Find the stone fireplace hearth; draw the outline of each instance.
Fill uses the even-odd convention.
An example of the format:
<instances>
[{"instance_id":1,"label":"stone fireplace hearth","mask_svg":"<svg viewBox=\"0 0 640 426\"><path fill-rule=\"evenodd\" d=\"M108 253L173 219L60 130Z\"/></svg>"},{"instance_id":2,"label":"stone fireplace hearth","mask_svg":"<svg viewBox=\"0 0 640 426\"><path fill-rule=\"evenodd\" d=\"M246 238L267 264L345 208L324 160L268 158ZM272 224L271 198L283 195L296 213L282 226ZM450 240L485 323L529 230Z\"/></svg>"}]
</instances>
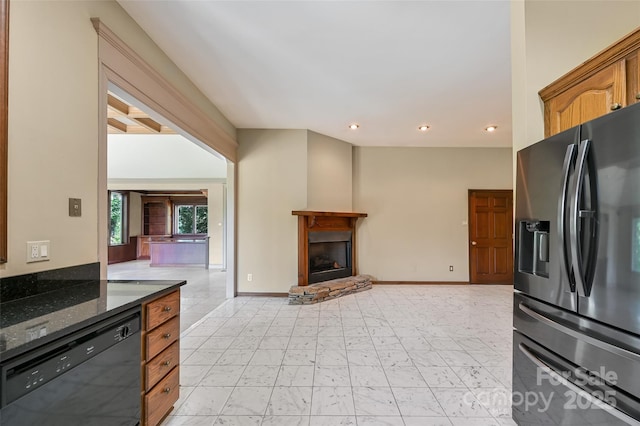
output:
<instances>
[{"instance_id":1,"label":"stone fireplace hearth","mask_svg":"<svg viewBox=\"0 0 640 426\"><path fill-rule=\"evenodd\" d=\"M293 211L292 214L298 216L298 285L290 288L289 295L289 304L304 304L315 303L352 293L370 289L372 278L365 275L357 275L356 254L356 231L355 226L358 218L368 216L364 213L326 212L307 211Z\"/></svg>"},{"instance_id":2,"label":"stone fireplace hearth","mask_svg":"<svg viewBox=\"0 0 640 426\"><path fill-rule=\"evenodd\" d=\"M368 290L372 288L372 277L367 275L359 275L346 278L330 280L306 286L294 286L290 288L288 299L290 305L307 304L312 304L358 292Z\"/></svg>"}]
</instances>

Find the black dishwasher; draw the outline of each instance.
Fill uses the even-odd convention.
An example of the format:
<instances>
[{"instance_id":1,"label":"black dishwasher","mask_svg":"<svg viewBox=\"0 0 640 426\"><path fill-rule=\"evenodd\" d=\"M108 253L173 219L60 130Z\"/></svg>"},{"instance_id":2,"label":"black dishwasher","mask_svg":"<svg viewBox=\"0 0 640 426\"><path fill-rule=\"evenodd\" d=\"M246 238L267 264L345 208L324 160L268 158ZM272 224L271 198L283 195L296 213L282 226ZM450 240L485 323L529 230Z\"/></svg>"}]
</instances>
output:
<instances>
[{"instance_id":1,"label":"black dishwasher","mask_svg":"<svg viewBox=\"0 0 640 426\"><path fill-rule=\"evenodd\" d=\"M140 308L125 312L50 343L42 347L2 363L0 374L1 395L0 424L9 426L36 425L59 426L90 425L100 426L137 425L140 420L140 401L141 380L140 357L141 350L140 331Z\"/></svg>"}]
</instances>

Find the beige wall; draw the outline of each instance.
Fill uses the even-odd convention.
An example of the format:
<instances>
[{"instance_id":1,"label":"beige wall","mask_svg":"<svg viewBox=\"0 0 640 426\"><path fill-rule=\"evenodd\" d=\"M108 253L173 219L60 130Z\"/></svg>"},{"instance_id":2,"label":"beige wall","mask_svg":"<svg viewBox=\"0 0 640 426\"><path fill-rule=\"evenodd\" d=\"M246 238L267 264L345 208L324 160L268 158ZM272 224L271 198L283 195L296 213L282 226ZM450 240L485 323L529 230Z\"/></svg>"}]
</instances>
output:
<instances>
[{"instance_id":1,"label":"beige wall","mask_svg":"<svg viewBox=\"0 0 640 426\"><path fill-rule=\"evenodd\" d=\"M142 211L141 194L137 192L129 192L129 236L136 236L142 234Z\"/></svg>"},{"instance_id":2,"label":"beige wall","mask_svg":"<svg viewBox=\"0 0 640 426\"><path fill-rule=\"evenodd\" d=\"M307 130L249 130L239 129L238 134L239 149L238 154L238 292L287 292L291 285L297 285L297 217L291 214L292 210L352 211L352 144ZM252 281L248 281L248 274L252 274Z\"/></svg>"},{"instance_id":3,"label":"beige wall","mask_svg":"<svg viewBox=\"0 0 640 426\"><path fill-rule=\"evenodd\" d=\"M97 35L89 19L97 16L182 92L231 134L236 133L233 127L114 1L12 1L10 20L9 108L9 192L8 225L9 262L0 266L0 276L10 276L98 261L98 131L98 50ZM26 264L26 242L32 240L51 240L50 262ZM68 217L68 201L70 197L82 199L82 218Z\"/></svg>"},{"instance_id":4,"label":"beige wall","mask_svg":"<svg viewBox=\"0 0 640 426\"><path fill-rule=\"evenodd\" d=\"M359 221L358 236L358 260L361 273L370 273L380 280L433 281L468 281L468 256L467 203L468 189L512 189L511 149L381 148L356 147L303 130L238 130L239 151L238 176L238 292L285 292L297 282L297 218L291 215L292 210L339 210L367 212L370 216ZM331 180L332 186L344 185L352 195L352 206L343 192L343 204L332 201L327 189L319 184L325 178ZM449 272L449 265L454 265L454 272ZM248 273L252 275L252 281L247 280ZM320 195L311 194L317 189Z\"/></svg>"},{"instance_id":5,"label":"beige wall","mask_svg":"<svg viewBox=\"0 0 640 426\"><path fill-rule=\"evenodd\" d=\"M512 5L512 75L513 85L512 92L513 142L514 152L538 141L544 138L543 105L538 95L538 91L597 53L640 26L640 1L597 0L593 1L571 1L513 0Z\"/></svg>"},{"instance_id":6,"label":"beige wall","mask_svg":"<svg viewBox=\"0 0 640 426\"><path fill-rule=\"evenodd\" d=\"M381 281L468 281L468 228L466 224L468 213L468 189L512 189L512 172L511 149L497 148L472 149L456 148L390 148L356 147L354 151L354 210L369 213L367 218L358 220L358 264L360 273L370 274ZM454 265L454 271L449 273L449 265Z\"/></svg>"},{"instance_id":7,"label":"beige wall","mask_svg":"<svg viewBox=\"0 0 640 426\"><path fill-rule=\"evenodd\" d=\"M287 292L290 286L297 284L297 218L290 213L294 210L306 210L307 198L307 130L246 130L238 129L238 173L237 188L238 192L237 215L237 291L242 292ZM247 279L247 274L253 274L251 283Z\"/></svg>"},{"instance_id":8,"label":"beige wall","mask_svg":"<svg viewBox=\"0 0 640 426\"><path fill-rule=\"evenodd\" d=\"M307 210L347 212L352 211L352 144L324 135L308 131L308 163Z\"/></svg>"},{"instance_id":9,"label":"beige wall","mask_svg":"<svg viewBox=\"0 0 640 426\"><path fill-rule=\"evenodd\" d=\"M208 227L210 239L210 264L215 265L224 265L224 255L225 225L224 221L225 191L225 185L221 184L215 184L208 187Z\"/></svg>"}]
</instances>

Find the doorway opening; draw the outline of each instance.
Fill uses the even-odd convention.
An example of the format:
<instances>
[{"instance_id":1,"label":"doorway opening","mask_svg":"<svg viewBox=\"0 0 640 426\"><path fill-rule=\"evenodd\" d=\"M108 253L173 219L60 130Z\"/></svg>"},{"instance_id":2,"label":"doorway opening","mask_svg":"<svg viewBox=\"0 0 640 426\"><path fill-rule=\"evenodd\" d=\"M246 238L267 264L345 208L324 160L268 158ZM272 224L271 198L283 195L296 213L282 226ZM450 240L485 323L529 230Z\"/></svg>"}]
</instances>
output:
<instances>
[{"instance_id":1,"label":"doorway opening","mask_svg":"<svg viewBox=\"0 0 640 426\"><path fill-rule=\"evenodd\" d=\"M157 70L130 47L98 18L90 18L98 37L99 75L99 117L103 131L99 132L98 155L98 255L100 263L100 278L107 279L110 215L110 200L108 188L116 182L108 183L108 96L109 92L146 113L153 122L166 126L191 142L190 148L204 150L218 157L226 163L226 178L222 187L223 215L221 222L224 229L222 251L225 281L225 297L231 298L236 296L235 240L236 166L238 145L234 136L235 129L200 92L183 89L192 83L169 61L160 65L164 74ZM161 267L145 269L153 271L156 278L169 278L159 273ZM183 268L178 271L214 271L206 268ZM217 197L208 189L207 201ZM210 226L212 212L208 211L208 220ZM142 155L142 161L149 162L148 158ZM202 190L201 184L192 189ZM168 188L154 188L162 191ZM144 122L146 117L138 117ZM148 120L145 124L153 126Z\"/></svg>"},{"instance_id":2,"label":"doorway opening","mask_svg":"<svg viewBox=\"0 0 640 426\"><path fill-rule=\"evenodd\" d=\"M227 160L209 147L190 137L138 100L110 82L107 93L107 210L108 220L107 279L178 279L187 281L181 292L181 329L185 330L226 300L226 256L225 247L226 223L225 219L226 199Z\"/></svg>"}]
</instances>

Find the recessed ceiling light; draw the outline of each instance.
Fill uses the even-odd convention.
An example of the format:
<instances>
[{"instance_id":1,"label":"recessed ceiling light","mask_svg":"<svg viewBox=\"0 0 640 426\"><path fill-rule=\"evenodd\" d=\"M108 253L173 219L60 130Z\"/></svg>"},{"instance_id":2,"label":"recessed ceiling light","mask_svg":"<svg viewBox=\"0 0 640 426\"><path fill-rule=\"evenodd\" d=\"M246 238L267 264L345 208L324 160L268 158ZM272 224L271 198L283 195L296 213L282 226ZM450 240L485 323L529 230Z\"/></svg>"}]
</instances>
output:
<instances>
[{"instance_id":1,"label":"recessed ceiling light","mask_svg":"<svg viewBox=\"0 0 640 426\"><path fill-rule=\"evenodd\" d=\"M418 127L418 130L423 131L423 132L429 130L430 126L426 125L422 125Z\"/></svg>"},{"instance_id":2,"label":"recessed ceiling light","mask_svg":"<svg viewBox=\"0 0 640 426\"><path fill-rule=\"evenodd\" d=\"M498 126L493 125L491 126L489 126L485 128L485 131L489 132L493 132L496 131L497 127Z\"/></svg>"},{"instance_id":3,"label":"recessed ceiling light","mask_svg":"<svg viewBox=\"0 0 640 426\"><path fill-rule=\"evenodd\" d=\"M359 128L360 126L356 123L354 123L350 125L349 128L353 130L355 130Z\"/></svg>"}]
</instances>

